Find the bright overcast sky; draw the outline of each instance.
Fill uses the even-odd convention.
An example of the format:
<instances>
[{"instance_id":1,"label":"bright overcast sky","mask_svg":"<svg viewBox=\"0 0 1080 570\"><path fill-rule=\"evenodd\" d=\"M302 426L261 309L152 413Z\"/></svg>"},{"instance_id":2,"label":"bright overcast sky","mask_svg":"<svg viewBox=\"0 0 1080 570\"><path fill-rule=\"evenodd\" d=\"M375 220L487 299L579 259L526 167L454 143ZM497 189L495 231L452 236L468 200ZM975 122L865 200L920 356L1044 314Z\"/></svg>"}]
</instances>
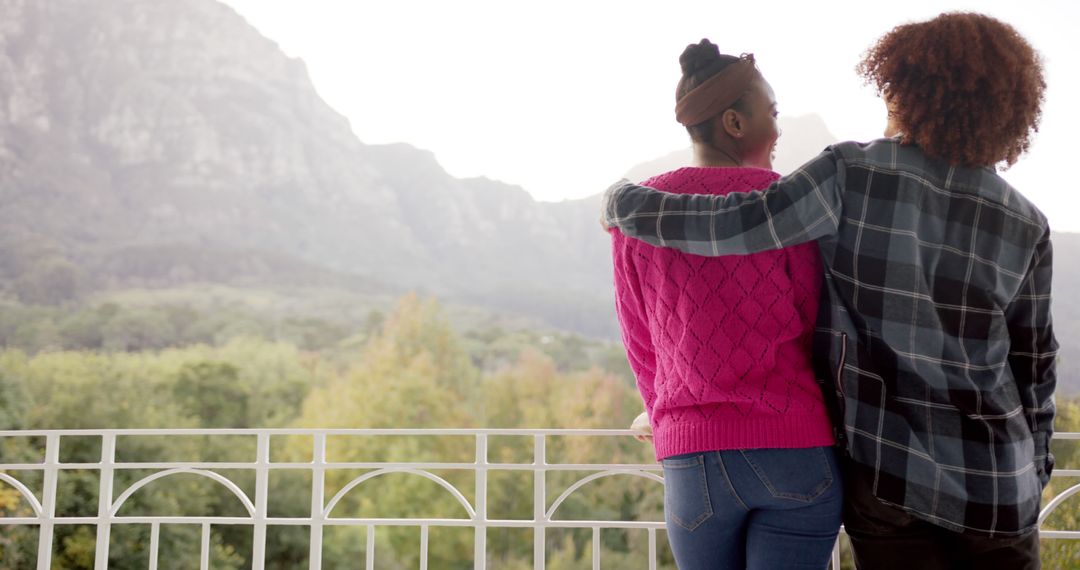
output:
<instances>
[{"instance_id":1,"label":"bright overcast sky","mask_svg":"<svg viewBox=\"0 0 1080 570\"><path fill-rule=\"evenodd\" d=\"M1004 175L1048 214L1055 230L1080 231L1080 190L1075 173L1061 167L1077 163L1071 139L1080 126L1075 107L1080 98L1080 2L1065 0L854 2L711 2L576 0L515 1L431 0L225 0L287 53L305 60L320 94L351 121L355 133L365 143L405 142L433 151L448 172L459 177L485 176L520 185L541 201L577 198L597 193L633 166L688 146L687 135L673 119L674 89L680 75L677 58L686 45L707 36L726 53L752 52L776 93L782 115L820 114L838 139L866 140L879 136L884 126L884 104L854 74L855 63L876 38L899 23L928 18L946 10L978 10L1012 23L1044 56L1049 87L1042 126L1031 153Z\"/></svg>"}]
</instances>

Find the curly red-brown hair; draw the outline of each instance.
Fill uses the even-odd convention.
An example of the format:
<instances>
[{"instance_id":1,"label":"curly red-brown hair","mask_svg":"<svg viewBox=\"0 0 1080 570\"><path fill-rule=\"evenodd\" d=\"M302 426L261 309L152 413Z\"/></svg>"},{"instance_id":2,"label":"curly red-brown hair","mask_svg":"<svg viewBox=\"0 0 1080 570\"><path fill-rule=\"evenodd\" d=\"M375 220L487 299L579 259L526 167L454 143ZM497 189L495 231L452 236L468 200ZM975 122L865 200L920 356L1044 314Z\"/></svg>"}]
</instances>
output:
<instances>
[{"instance_id":1,"label":"curly red-brown hair","mask_svg":"<svg viewBox=\"0 0 1080 570\"><path fill-rule=\"evenodd\" d=\"M946 13L928 21L898 26L879 39L867 52L857 71L885 97L905 143L917 145L928 156L965 166L1013 165L1030 146L1032 136L1037 132L1046 85L1039 55L1012 26L985 15L970 13Z\"/></svg>"}]
</instances>

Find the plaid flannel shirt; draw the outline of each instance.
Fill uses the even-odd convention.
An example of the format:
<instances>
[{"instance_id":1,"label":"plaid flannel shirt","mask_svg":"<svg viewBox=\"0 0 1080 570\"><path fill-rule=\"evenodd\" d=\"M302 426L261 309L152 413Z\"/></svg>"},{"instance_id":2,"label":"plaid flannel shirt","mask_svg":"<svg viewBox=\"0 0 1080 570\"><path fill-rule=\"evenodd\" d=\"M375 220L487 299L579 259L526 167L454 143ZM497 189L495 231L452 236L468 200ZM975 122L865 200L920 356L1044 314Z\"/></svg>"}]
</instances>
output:
<instances>
[{"instance_id":1,"label":"plaid flannel shirt","mask_svg":"<svg viewBox=\"0 0 1080 570\"><path fill-rule=\"evenodd\" d=\"M814 345L817 376L827 394L835 390L847 453L873 477L873 492L880 500L953 531L993 536L1023 534L1036 526L1041 493L1054 463L1049 450L1054 412L1056 344L1050 319L1051 263L1050 231L1044 215L989 168L967 169L929 159L915 146L902 145L896 138L868 142L833 145L797 171L762 191L722 195L673 195L622 181L605 192L604 219L630 237L700 255L746 254L817 240L825 269L825 284Z\"/></svg>"}]
</instances>

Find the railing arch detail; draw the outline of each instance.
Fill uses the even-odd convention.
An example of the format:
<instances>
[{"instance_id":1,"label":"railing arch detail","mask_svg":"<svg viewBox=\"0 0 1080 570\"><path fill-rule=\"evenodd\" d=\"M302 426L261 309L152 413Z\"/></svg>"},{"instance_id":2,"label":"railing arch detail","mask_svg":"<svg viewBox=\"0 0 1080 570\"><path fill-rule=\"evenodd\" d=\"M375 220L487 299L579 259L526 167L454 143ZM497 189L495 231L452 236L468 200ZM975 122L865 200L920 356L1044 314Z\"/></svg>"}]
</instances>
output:
<instances>
[{"instance_id":1,"label":"railing arch detail","mask_svg":"<svg viewBox=\"0 0 1080 570\"><path fill-rule=\"evenodd\" d=\"M664 482L663 478L657 475L643 471L624 471L610 470L592 474L577 481L565 490L553 503L546 513L547 520L554 520L554 514L563 503L567 499L576 491L586 485L596 480L614 476L630 476L648 479L659 482L662 486Z\"/></svg>"},{"instance_id":2,"label":"railing arch detail","mask_svg":"<svg viewBox=\"0 0 1080 570\"><path fill-rule=\"evenodd\" d=\"M42 507L40 503L34 495L23 483L12 477L4 473L0 473L0 480L6 483L15 489L30 505L36 516L42 516Z\"/></svg>"},{"instance_id":3,"label":"railing arch detail","mask_svg":"<svg viewBox=\"0 0 1080 570\"><path fill-rule=\"evenodd\" d=\"M189 468L180 467L158 472L145 477L127 488L116 500L109 511L111 516L115 517L125 502L134 494L150 483L157 480L180 474L192 474L211 479L221 484L240 500L250 517L254 518L256 514L255 506L243 491L231 480L215 472L203 469Z\"/></svg>"},{"instance_id":4,"label":"railing arch detail","mask_svg":"<svg viewBox=\"0 0 1080 570\"><path fill-rule=\"evenodd\" d=\"M323 512L324 517L329 518L332 511L348 492L368 481L381 476L395 474L407 474L416 475L432 481L450 493L453 498L465 509L469 519L475 519L476 511L460 491L446 480L426 471L414 469L391 468L389 469L381 469L365 474L353 479L336 494L327 505Z\"/></svg>"}]
</instances>

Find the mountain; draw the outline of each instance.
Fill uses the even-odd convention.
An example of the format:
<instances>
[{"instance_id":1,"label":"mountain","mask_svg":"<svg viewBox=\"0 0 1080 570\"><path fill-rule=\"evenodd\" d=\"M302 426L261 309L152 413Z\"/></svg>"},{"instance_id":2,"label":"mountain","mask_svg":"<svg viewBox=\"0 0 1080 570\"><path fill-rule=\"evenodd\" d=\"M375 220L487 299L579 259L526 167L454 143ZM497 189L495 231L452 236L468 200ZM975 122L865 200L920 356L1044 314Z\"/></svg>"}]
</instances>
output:
<instances>
[{"instance_id":1,"label":"mountain","mask_svg":"<svg viewBox=\"0 0 1080 570\"><path fill-rule=\"evenodd\" d=\"M204 283L254 288L293 287L301 298L329 290L389 298L411 289L437 295L448 301L596 337L618 338L613 312L608 237L597 228L599 197L555 203L536 202L520 187L488 179L456 179L445 172L432 153L404 144L364 145L348 121L319 98L302 61L290 58L228 7L213 0L0 0L0 261L0 302L65 303L84 294L130 288L159 289ZM784 118L776 168L786 172L834 140L818 116ZM1059 293L1054 309L1062 346L1063 383L1080 391L1080 376L1067 366L1080 359L1080 304ZM1062 261L1080 254L1080 236L1059 233L1055 240L1058 263L1056 290L1068 292L1080 285L1080 270ZM687 163L685 149L630 172L637 179Z\"/></svg>"},{"instance_id":2,"label":"mountain","mask_svg":"<svg viewBox=\"0 0 1080 570\"><path fill-rule=\"evenodd\" d=\"M348 122L319 97L302 62L288 57L228 7L213 0L0 0L0 198L0 278L9 284L31 273L56 274L56 257L72 263L88 289L123 286L131 276L157 283L220 278L222 269L248 272L248 258L272 253L293 280L305 280L301 266L358 278L373 288L421 291L519 311L555 325L609 337L616 335L609 292L610 268L603 254L607 238L595 227L596 200L538 204L521 188L485 179L459 180L447 175L431 153L405 145L363 145ZM562 299L589 304L563 319L550 319ZM214 266L209 278L199 269Z\"/></svg>"}]
</instances>

